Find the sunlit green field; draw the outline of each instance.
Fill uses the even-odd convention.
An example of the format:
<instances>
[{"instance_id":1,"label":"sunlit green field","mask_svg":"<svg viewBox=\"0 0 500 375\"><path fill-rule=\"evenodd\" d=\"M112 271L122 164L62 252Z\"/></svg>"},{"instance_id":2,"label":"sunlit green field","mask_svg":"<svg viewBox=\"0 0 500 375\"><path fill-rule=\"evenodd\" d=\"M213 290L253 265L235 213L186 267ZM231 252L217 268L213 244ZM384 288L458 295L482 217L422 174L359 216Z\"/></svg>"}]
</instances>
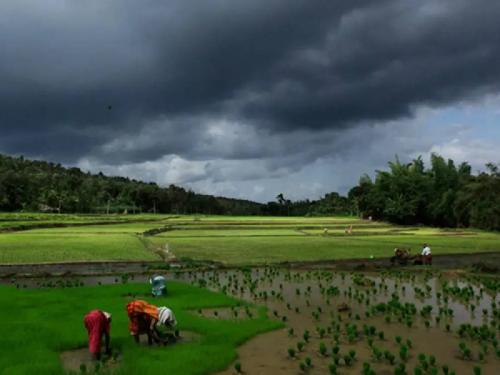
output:
<instances>
[{"instance_id":1,"label":"sunlit green field","mask_svg":"<svg viewBox=\"0 0 500 375\"><path fill-rule=\"evenodd\" d=\"M201 317L192 312L199 308L233 306L241 302L227 296L184 284L170 282L168 296L153 300L147 297L141 297L158 305L167 305L174 310L181 332L190 331L199 335L195 341L162 347L137 346L128 332L128 320L125 307L127 300L124 296L130 293L146 295L149 291L148 284L133 284L57 289L19 290L12 287L0 286L0 301L5 308L0 311L0 328L4 333L0 339L0 374L64 374L59 358L60 352L87 347L87 334L83 325L83 317L88 311L97 308L113 313L111 332L111 346L113 350L118 350L123 358L116 374L193 374L212 373L229 365L236 358L236 347L252 336L281 326L280 322L267 319L264 307L259 308L258 313L250 319L236 320L220 320Z\"/></svg>"},{"instance_id":2,"label":"sunlit green field","mask_svg":"<svg viewBox=\"0 0 500 375\"><path fill-rule=\"evenodd\" d=\"M99 216L43 214L0 214L0 249L0 263L23 263L77 261L123 260L160 261L157 250L167 248L179 259L209 260L230 264L257 264L290 261L309 261L392 256L394 247L407 247L417 252L423 243L429 243L435 255L443 254L500 251L500 234L473 230L448 230L424 227L402 227L350 217L255 217L160 215L105 215ZM41 222L54 224L59 227L40 228L33 225ZM159 227L162 231L152 236L144 236L145 232ZM345 232L352 225L352 234ZM15 227L22 221L23 228Z\"/></svg>"}]
</instances>

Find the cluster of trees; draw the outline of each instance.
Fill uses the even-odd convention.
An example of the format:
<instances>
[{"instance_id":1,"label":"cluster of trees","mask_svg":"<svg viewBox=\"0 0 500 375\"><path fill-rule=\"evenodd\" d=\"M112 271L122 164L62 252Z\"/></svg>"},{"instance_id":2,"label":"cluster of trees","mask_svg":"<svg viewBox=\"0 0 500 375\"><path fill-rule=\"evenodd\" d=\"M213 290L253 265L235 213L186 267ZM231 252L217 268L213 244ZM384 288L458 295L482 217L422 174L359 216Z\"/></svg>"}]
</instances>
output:
<instances>
[{"instance_id":1,"label":"cluster of trees","mask_svg":"<svg viewBox=\"0 0 500 375\"><path fill-rule=\"evenodd\" d=\"M327 194L319 200L303 200L293 201L286 199L282 193L278 194L276 198L276 202L268 202L262 209L262 214L273 216L318 216L354 214L354 208L348 198L343 196L336 192L332 192Z\"/></svg>"},{"instance_id":2,"label":"cluster of trees","mask_svg":"<svg viewBox=\"0 0 500 375\"><path fill-rule=\"evenodd\" d=\"M446 160L435 153L431 158L430 168L426 168L422 159L418 158L407 164L401 163L397 158L395 162L389 163L389 171L377 171L374 182L367 176L362 177L358 185L350 190L348 197L356 212L365 217L371 216L375 219L379 219L401 224L422 224L446 227L472 227L493 230L500 230L500 172L497 165L487 164L487 170L476 175L472 175L470 165L463 163L457 166L452 160Z\"/></svg>"},{"instance_id":3,"label":"cluster of trees","mask_svg":"<svg viewBox=\"0 0 500 375\"><path fill-rule=\"evenodd\" d=\"M279 193L275 201L262 204L246 200L232 199L199 194L174 185L161 187L154 183L147 183L123 177L109 177L99 174L86 173L77 168L66 168L58 164L0 155L0 211L48 211L74 213L137 213L141 212L189 214L198 213L203 214L316 216L351 214L402 224L422 224L447 227L473 227L500 231L500 172L498 166L488 163L486 171L475 175L471 173L471 168L466 162L456 166L452 160L446 160L438 155L432 155L430 168L426 168L420 157L410 163L390 162L388 171L377 171L374 180L367 176L361 177L359 184L351 189L346 198L333 191L318 200L307 200L291 201Z\"/></svg>"},{"instance_id":4,"label":"cluster of trees","mask_svg":"<svg viewBox=\"0 0 500 375\"><path fill-rule=\"evenodd\" d=\"M187 214L197 213L214 214L230 214L239 215L260 213L261 204L245 200L231 199L199 194L174 185L163 188L154 183L147 183L123 177L106 177L102 173L96 174L86 173L77 168L66 168L58 164L0 155L0 211L43 211L73 213L143 213L147 212Z\"/></svg>"}]
</instances>

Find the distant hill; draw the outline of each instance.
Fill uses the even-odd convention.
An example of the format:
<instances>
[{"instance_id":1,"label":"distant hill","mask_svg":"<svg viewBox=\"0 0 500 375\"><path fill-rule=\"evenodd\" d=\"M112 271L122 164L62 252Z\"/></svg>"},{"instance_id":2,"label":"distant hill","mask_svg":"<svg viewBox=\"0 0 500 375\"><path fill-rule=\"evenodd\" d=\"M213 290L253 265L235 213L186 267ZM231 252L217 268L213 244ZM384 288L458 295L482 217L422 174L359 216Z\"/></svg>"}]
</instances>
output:
<instances>
[{"instance_id":1,"label":"distant hill","mask_svg":"<svg viewBox=\"0 0 500 375\"><path fill-rule=\"evenodd\" d=\"M254 215L261 214L263 205L256 202L201 194L173 185L162 187L155 183L149 183L128 178L106 176L101 173L93 174L84 172L78 168L66 168L60 164L9 156L0 154L0 211L32 211L78 213L134 213L145 212L191 214L197 213L206 214Z\"/></svg>"}]
</instances>

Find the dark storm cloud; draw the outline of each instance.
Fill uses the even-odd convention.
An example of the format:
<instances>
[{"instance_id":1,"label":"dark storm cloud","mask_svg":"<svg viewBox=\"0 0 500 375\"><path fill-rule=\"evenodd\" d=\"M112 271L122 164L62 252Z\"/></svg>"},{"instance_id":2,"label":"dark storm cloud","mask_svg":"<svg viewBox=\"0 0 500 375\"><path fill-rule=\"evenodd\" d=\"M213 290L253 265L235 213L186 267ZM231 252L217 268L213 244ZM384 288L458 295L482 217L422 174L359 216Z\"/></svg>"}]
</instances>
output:
<instances>
[{"instance_id":1,"label":"dark storm cloud","mask_svg":"<svg viewBox=\"0 0 500 375\"><path fill-rule=\"evenodd\" d=\"M315 159L305 148L327 148L320 132L407 116L420 104L439 105L498 90L500 75L500 34L498 30L500 3L485 0L381 1L224 1L198 2L181 0L165 2L149 1L26 2L2 1L0 9L0 151L46 157L71 163L89 155L115 164L156 159L169 153L197 159L216 157L237 159L292 153L291 162L301 164L296 158ZM221 127L214 133L210 123L236 123L240 133L228 138L229 127ZM280 146L270 134L286 133L287 144ZM253 143L240 141L246 135Z\"/></svg>"}]
</instances>

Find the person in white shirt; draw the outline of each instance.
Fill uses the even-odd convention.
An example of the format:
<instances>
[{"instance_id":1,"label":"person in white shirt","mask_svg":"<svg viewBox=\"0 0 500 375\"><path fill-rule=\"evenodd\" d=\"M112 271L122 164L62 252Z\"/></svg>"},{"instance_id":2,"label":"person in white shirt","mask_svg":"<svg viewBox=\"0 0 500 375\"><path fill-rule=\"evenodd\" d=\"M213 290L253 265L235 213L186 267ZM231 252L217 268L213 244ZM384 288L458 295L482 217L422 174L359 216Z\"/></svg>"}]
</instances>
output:
<instances>
[{"instance_id":1,"label":"person in white shirt","mask_svg":"<svg viewBox=\"0 0 500 375\"><path fill-rule=\"evenodd\" d=\"M430 247L428 244L424 244L423 247L421 255L422 255L423 264L431 265L432 263L432 255Z\"/></svg>"}]
</instances>

